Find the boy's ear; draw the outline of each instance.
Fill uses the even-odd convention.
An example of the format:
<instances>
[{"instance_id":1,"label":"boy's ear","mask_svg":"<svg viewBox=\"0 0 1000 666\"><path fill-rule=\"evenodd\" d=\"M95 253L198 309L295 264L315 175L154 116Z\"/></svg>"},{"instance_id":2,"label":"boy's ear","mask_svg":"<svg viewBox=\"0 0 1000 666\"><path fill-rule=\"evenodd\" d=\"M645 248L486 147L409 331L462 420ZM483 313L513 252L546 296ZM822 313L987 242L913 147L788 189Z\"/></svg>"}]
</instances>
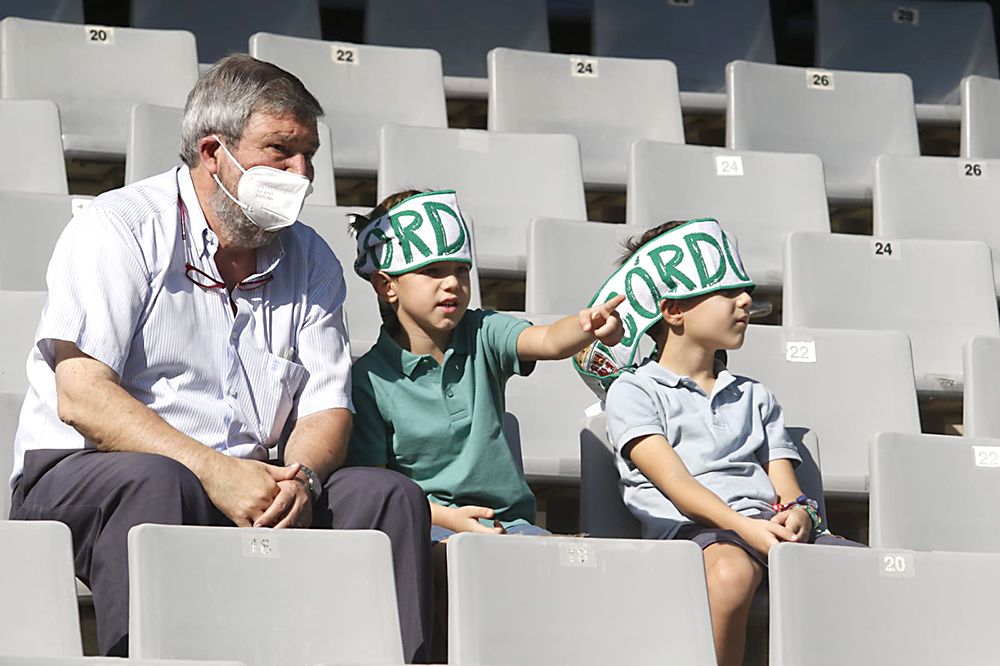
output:
<instances>
[{"instance_id":1,"label":"boy's ear","mask_svg":"<svg viewBox=\"0 0 1000 666\"><path fill-rule=\"evenodd\" d=\"M660 311L664 322L670 326L678 326L683 324L684 310L680 305L679 301L668 299L663 299L660 303Z\"/></svg>"},{"instance_id":2,"label":"boy's ear","mask_svg":"<svg viewBox=\"0 0 1000 666\"><path fill-rule=\"evenodd\" d=\"M381 271L378 271L371 276L371 282L380 300L388 304L391 304L397 301L396 279Z\"/></svg>"}]
</instances>

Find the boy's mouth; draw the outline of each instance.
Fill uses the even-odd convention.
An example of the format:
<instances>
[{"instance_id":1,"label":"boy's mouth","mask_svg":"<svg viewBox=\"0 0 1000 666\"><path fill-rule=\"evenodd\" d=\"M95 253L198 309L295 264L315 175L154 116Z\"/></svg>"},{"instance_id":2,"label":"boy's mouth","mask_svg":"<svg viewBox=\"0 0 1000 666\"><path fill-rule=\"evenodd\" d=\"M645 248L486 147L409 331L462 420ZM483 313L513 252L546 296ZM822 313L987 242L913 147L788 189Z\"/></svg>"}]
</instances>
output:
<instances>
[{"instance_id":1,"label":"boy's mouth","mask_svg":"<svg viewBox=\"0 0 1000 666\"><path fill-rule=\"evenodd\" d=\"M438 303L438 307L442 309L447 313L452 313L458 310L458 299L451 298L453 299L446 299Z\"/></svg>"}]
</instances>

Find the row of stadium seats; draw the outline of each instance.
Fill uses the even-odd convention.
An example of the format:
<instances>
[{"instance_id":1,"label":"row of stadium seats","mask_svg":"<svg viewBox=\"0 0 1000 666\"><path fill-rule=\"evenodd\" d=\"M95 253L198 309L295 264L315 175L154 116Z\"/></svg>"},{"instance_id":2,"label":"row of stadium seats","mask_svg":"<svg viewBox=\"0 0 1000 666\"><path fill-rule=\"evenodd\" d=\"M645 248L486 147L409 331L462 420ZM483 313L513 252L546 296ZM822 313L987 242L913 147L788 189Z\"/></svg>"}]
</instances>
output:
<instances>
[{"instance_id":1,"label":"row of stadium seats","mask_svg":"<svg viewBox=\"0 0 1000 666\"><path fill-rule=\"evenodd\" d=\"M917 102L955 104L958 100L958 81L969 73L998 77L997 53L990 7L986 2L943 2L936 0L913 0L903 7L893 0L819 0L816 4L816 65L825 68L906 73L913 77ZM599 56L668 59L677 63L681 90L719 93L725 90L724 64L736 58L775 64L775 49L769 0L630 0L627 4L610 0L595 0L592 9L592 53ZM503 46L549 52L548 10L545 0L513 0L501 3L460 0L367 0L365 4L364 41L370 44L437 49L442 55L445 74L460 88L479 89L486 74L485 55L492 47ZM251 34L264 30L293 37L320 39L320 0L291 0L279 3L262 0L129 0L132 28L186 30L197 36L199 63L209 63L230 52L244 50ZM0 19L7 15L83 24L82 0L1 0Z\"/></svg>"},{"instance_id":2,"label":"row of stadium seats","mask_svg":"<svg viewBox=\"0 0 1000 666\"><path fill-rule=\"evenodd\" d=\"M238 659L249 666L316 663L400 664L402 660L388 538L377 532L242 529L143 525L129 534L130 650L135 658ZM448 541L449 663L458 665L574 663L584 666L617 663L626 645L629 664L716 664L701 550L694 543L611 539L535 538L461 534ZM1000 618L1000 553L927 552L892 548L861 549L779 543L769 554L770 665L994 663L995 651L991 631ZM18 610L0 624L0 652L13 656L48 656L50 660L17 664L74 664L50 659L80 655L69 529L59 523L3 521L0 530L5 546L0 556L0 588L7 590L4 607ZM262 630L278 608L282 616L281 631Z\"/></svg>"}]
</instances>

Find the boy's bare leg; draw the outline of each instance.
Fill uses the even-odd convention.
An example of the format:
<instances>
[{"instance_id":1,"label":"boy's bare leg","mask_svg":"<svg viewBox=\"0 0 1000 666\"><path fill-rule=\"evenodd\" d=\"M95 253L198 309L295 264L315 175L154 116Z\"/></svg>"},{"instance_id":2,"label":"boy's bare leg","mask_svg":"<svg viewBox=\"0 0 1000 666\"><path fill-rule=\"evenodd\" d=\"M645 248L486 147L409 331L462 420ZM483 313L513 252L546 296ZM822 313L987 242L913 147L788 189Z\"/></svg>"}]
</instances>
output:
<instances>
[{"instance_id":1,"label":"boy's bare leg","mask_svg":"<svg viewBox=\"0 0 1000 666\"><path fill-rule=\"evenodd\" d=\"M707 547L704 552L709 602L718 666L741 666L744 656L748 618L754 594L763 577L763 568L741 548L732 544L716 543Z\"/></svg>"}]
</instances>

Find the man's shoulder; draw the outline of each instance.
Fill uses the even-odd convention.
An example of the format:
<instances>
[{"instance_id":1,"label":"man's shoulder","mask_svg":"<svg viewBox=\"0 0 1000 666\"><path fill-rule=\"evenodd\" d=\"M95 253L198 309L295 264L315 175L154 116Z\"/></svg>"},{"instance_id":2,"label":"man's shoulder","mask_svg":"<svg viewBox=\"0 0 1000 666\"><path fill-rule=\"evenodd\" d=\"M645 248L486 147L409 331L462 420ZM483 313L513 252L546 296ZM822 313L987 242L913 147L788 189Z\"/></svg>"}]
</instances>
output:
<instances>
[{"instance_id":1,"label":"man's shoulder","mask_svg":"<svg viewBox=\"0 0 1000 666\"><path fill-rule=\"evenodd\" d=\"M295 256L297 260L303 261L311 270L326 274L331 273L343 275L342 261L334 253L327 242L310 226L298 221L286 229L282 237L282 242L286 255Z\"/></svg>"},{"instance_id":2,"label":"man's shoulder","mask_svg":"<svg viewBox=\"0 0 1000 666\"><path fill-rule=\"evenodd\" d=\"M173 211L175 215L178 192L175 168L161 174L103 193L90 202L86 209L92 216L110 221L117 220L135 229L160 217L167 211Z\"/></svg>"}]
</instances>

